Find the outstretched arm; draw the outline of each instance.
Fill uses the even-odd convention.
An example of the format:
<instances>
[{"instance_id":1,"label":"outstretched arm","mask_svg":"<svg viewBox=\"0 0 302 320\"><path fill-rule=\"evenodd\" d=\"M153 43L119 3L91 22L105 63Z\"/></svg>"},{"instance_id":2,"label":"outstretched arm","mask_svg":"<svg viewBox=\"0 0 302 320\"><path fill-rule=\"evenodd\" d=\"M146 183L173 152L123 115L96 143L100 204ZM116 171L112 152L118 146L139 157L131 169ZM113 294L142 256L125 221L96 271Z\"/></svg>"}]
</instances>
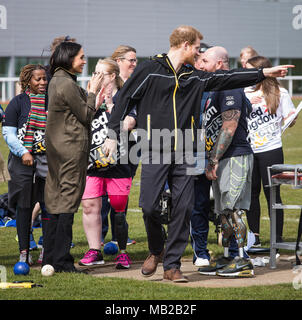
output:
<instances>
[{"instance_id":1,"label":"outstretched arm","mask_svg":"<svg viewBox=\"0 0 302 320\"><path fill-rule=\"evenodd\" d=\"M265 68L263 69L263 73L265 77L284 77L286 76L288 72L288 68L293 68L296 66L292 65L280 65L278 66L269 68Z\"/></svg>"},{"instance_id":2,"label":"outstretched arm","mask_svg":"<svg viewBox=\"0 0 302 320\"><path fill-rule=\"evenodd\" d=\"M248 86L253 85L262 81L267 77L282 77L286 76L289 68L293 68L295 65L281 65L274 67L270 68L258 69L254 68L248 69L233 69L228 71L224 70L218 70L212 73L206 72L200 70L196 71L198 73L201 83L204 83L204 87L205 91L217 91L248 87Z\"/></svg>"},{"instance_id":3,"label":"outstretched arm","mask_svg":"<svg viewBox=\"0 0 302 320\"><path fill-rule=\"evenodd\" d=\"M240 110L235 109L231 109L226 111L222 113L222 126L217 138L216 142L210 156L209 162L206 171L206 175L209 180L216 180L217 176L216 172L217 172L219 160L220 160L230 145L234 136L235 132L237 128L239 119L241 114Z\"/></svg>"}]
</instances>

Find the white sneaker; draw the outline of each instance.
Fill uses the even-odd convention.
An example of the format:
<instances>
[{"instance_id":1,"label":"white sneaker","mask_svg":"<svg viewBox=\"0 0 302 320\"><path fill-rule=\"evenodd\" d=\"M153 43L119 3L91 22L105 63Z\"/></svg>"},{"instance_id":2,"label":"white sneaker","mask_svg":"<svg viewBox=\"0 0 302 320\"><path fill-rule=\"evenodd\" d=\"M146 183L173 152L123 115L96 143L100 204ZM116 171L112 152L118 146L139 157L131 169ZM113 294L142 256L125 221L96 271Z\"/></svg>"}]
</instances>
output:
<instances>
[{"instance_id":1,"label":"white sneaker","mask_svg":"<svg viewBox=\"0 0 302 320\"><path fill-rule=\"evenodd\" d=\"M208 259L201 258L197 258L195 262L194 261L194 265L197 267L208 266L210 265L210 263Z\"/></svg>"},{"instance_id":2,"label":"white sneaker","mask_svg":"<svg viewBox=\"0 0 302 320\"><path fill-rule=\"evenodd\" d=\"M32 257L30 253L28 255L28 261L26 261L27 250L22 250L20 253L19 262L27 262L29 266L33 265L33 261Z\"/></svg>"}]
</instances>

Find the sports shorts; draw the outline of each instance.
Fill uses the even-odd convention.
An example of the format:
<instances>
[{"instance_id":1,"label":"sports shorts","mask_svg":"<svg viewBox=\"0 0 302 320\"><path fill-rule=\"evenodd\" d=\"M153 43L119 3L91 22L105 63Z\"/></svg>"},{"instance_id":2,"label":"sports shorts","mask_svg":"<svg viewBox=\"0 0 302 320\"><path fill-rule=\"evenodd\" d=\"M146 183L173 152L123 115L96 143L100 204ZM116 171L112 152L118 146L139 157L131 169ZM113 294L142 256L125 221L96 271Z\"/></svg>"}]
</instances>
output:
<instances>
[{"instance_id":1,"label":"sports shorts","mask_svg":"<svg viewBox=\"0 0 302 320\"><path fill-rule=\"evenodd\" d=\"M83 196L82 195L82 200L96 198L100 197L106 194L111 195L129 195L131 187L132 178L118 178L120 179L112 178L108 178L96 177L86 176L86 185Z\"/></svg>"},{"instance_id":2,"label":"sports shorts","mask_svg":"<svg viewBox=\"0 0 302 320\"><path fill-rule=\"evenodd\" d=\"M235 209L249 210L250 206L251 198L252 176L253 164L253 153L248 155L245 155L227 158L220 161L217 172L217 180L212 180L212 187L215 204L214 211L219 214L226 210L237 210Z\"/></svg>"}]
</instances>

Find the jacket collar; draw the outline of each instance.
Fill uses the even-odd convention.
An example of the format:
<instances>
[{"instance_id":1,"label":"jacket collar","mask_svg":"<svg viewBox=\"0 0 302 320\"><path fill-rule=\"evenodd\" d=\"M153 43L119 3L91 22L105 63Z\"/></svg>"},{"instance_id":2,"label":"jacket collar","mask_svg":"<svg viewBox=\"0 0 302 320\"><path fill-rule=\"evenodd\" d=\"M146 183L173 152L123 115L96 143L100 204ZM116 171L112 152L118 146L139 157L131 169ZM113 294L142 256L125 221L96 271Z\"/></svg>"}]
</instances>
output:
<instances>
[{"instance_id":1,"label":"jacket collar","mask_svg":"<svg viewBox=\"0 0 302 320\"><path fill-rule=\"evenodd\" d=\"M69 71L61 67L59 67L55 70L54 75L54 76L58 76L71 77L76 83L77 79L77 76Z\"/></svg>"},{"instance_id":2,"label":"jacket collar","mask_svg":"<svg viewBox=\"0 0 302 320\"><path fill-rule=\"evenodd\" d=\"M153 57L151 57L151 59L156 61L160 63L162 65L169 70L171 70L171 69L169 65L169 62L171 66L172 65L170 60L166 53L162 53L164 54L159 54ZM191 65L187 64L183 64L177 73L177 74L191 71L194 69Z\"/></svg>"}]
</instances>

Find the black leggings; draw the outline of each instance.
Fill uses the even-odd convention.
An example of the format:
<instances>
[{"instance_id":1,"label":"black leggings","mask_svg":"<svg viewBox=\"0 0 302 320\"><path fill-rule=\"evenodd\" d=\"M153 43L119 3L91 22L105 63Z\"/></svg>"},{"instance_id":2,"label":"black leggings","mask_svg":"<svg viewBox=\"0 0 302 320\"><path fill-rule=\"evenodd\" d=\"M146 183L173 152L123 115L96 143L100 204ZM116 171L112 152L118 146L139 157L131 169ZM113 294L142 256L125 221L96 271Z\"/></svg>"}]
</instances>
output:
<instances>
[{"instance_id":1,"label":"black leggings","mask_svg":"<svg viewBox=\"0 0 302 320\"><path fill-rule=\"evenodd\" d=\"M284 164L284 159L283 152L282 148L278 148L270 151L259 153L254 153L254 163L252 177L252 189L250 210L247 213L247 217L248 223L250 230L254 233L259 233L260 229L260 219L261 211L259 198L261 190L261 181L262 183L264 192L267 202L268 209L268 213L270 213L269 207L270 205L270 190L268 186L268 178L267 167L271 166L275 164ZM282 209L276 210L277 214L277 228L276 232L277 238L277 242L281 241L282 237L284 217L284 213ZM276 191L276 199L277 203L281 203L280 190L279 186Z\"/></svg>"},{"instance_id":2,"label":"black leggings","mask_svg":"<svg viewBox=\"0 0 302 320\"><path fill-rule=\"evenodd\" d=\"M17 207L16 214L17 212L16 222L17 232L18 236L19 248L20 251L25 250L29 250L30 236L32 217L32 209L30 208L23 208Z\"/></svg>"}]
</instances>

